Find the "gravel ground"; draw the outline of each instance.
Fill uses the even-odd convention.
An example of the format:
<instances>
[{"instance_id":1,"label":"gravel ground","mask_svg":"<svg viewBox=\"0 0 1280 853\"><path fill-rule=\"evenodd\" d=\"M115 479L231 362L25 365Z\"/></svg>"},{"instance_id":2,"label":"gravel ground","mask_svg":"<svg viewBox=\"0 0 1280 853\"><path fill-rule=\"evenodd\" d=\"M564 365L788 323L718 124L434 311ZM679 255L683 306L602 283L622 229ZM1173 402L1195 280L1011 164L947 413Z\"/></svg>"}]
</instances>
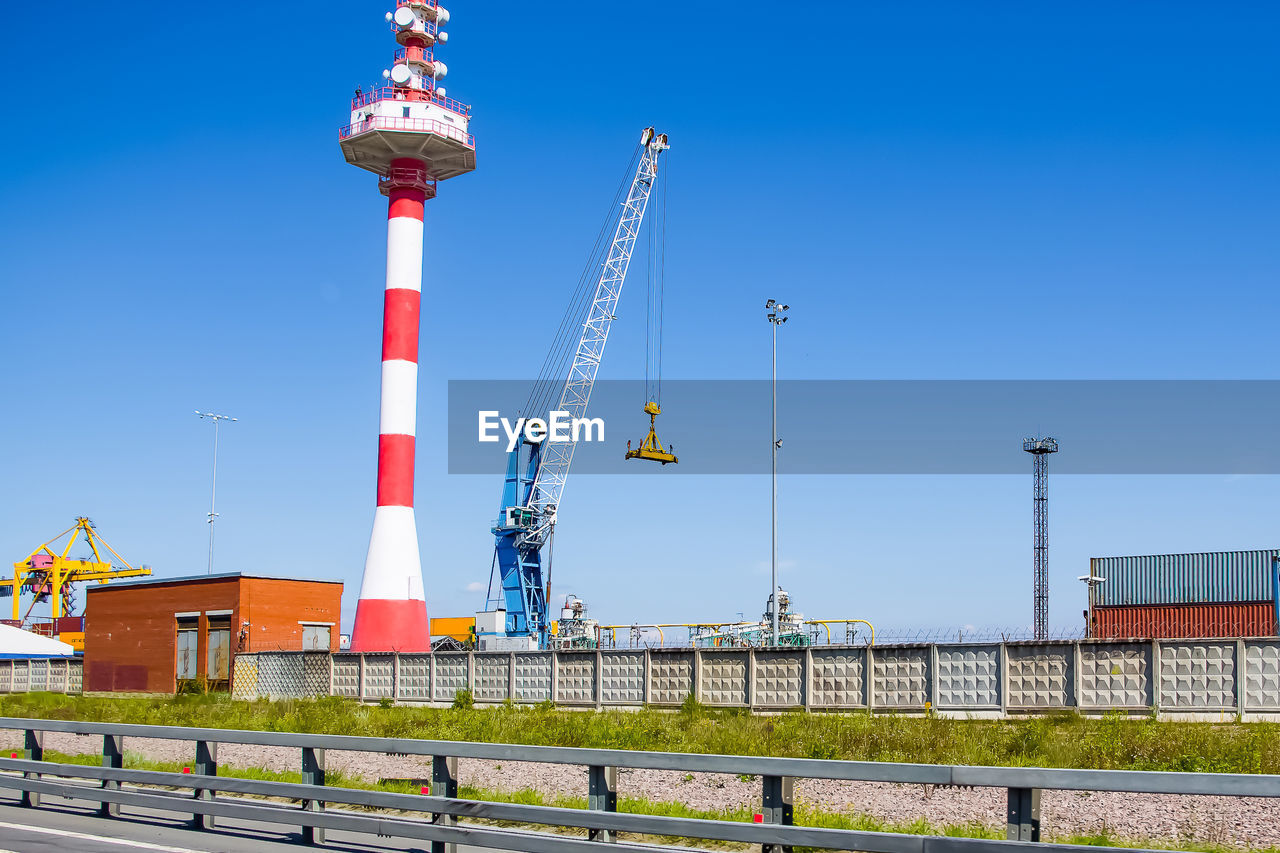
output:
<instances>
[{"instance_id":1,"label":"gravel ground","mask_svg":"<svg viewBox=\"0 0 1280 853\"><path fill-rule=\"evenodd\" d=\"M1226 844L1241 847L1280 846L1280 803L1261 798L1249 798L1045 791L1042 800L1042 825L1048 835L1085 834L1105 829L1122 838ZM904 823L921 819L934 826L977 823L997 829L1005 824L1005 792L1001 789L969 789L884 783L797 780L796 801L830 811L867 814L885 821ZM730 775L623 769L619 777L619 794L657 801L677 801L695 809L713 810L760 803L760 782ZM500 763L462 758L459 763L460 782L489 790L512 791L531 788L545 795L587 796L586 769L535 763ZM384 778L429 778L430 759L362 753L330 752L327 756L328 769L372 781ZM220 744L217 758L222 765L285 771L300 770L300 754L291 748ZM130 738L125 741L126 752L157 761L191 762L194 758L194 745L185 742ZM100 737L46 733L45 749L71 754L100 752ZM21 749L21 738L12 731L0 733L0 751Z\"/></svg>"}]
</instances>

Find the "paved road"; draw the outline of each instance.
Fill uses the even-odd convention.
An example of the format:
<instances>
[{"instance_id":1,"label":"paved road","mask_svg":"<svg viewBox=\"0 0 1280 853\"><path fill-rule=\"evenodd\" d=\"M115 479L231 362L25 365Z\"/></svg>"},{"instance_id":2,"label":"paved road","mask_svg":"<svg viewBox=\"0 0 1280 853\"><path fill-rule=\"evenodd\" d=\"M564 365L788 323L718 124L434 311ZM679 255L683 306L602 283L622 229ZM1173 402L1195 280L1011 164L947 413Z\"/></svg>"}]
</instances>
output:
<instances>
[{"instance_id":1,"label":"paved road","mask_svg":"<svg viewBox=\"0 0 1280 853\"><path fill-rule=\"evenodd\" d=\"M121 819L105 819L97 816L92 807L66 804L47 795L39 809L21 808L15 797L0 794L0 853L131 853L299 853L300 846L298 833L284 831L280 825L219 818L219 829L209 832L192 830L168 813L125 807ZM343 853L427 853L427 848L402 839L372 839L368 836L330 830L323 849ZM459 845L459 853L480 853L480 848Z\"/></svg>"}]
</instances>

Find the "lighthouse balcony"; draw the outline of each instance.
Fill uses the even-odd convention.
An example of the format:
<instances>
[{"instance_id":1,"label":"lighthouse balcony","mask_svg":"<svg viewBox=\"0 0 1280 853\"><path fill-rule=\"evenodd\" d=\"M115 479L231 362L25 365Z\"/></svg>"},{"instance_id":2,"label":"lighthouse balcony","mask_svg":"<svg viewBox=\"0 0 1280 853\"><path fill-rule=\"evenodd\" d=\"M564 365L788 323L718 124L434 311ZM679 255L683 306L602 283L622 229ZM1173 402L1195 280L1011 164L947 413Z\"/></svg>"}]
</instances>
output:
<instances>
[{"instance_id":1,"label":"lighthouse balcony","mask_svg":"<svg viewBox=\"0 0 1280 853\"><path fill-rule=\"evenodd\" d=\"M468 118L431 101L398 100L393 98L373 102L352 112L352 123L339 130L340 143L347 162L384 176L393 160L405 157L425 162L432 179L442 180L472 171L475 167L475 139L467 130Z\"/></svg>"}]
</instances>

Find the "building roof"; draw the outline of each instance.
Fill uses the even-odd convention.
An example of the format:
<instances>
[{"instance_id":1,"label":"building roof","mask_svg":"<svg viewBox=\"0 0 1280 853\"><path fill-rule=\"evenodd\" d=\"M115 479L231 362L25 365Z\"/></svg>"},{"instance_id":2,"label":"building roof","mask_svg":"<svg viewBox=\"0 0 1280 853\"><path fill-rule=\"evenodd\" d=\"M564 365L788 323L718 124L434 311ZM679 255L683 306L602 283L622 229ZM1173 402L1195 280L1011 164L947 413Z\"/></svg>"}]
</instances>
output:
<instances>
[{"instance_id":1,"label":"building roof","mask_svg":"<svg viewBox=\"0 0 1280 853\"><path fill-rule=\"evenodd\" d=\"M6 657L17 656L25 657L62 656L72 656L75 649L69 644L29 632L13 626L0 624L0 656Z\"/></svg>"},{"instance_id":2,"label":"building roof","mask_svg":"<svg viewBox=\"0 0 1280 853\"><path fill-rule=\"evenodd\" d=\"M91 594L126 587L175 584L234 579L258 579L288 581L310 583L329 583L342 585L343 581L339 580L295 577L286 575L257 572L226 572L202 575L192 575L176 577L152 577L136 580L116 582L104 585L89 586L87 592Z\"/></svg>"}]
</instances>

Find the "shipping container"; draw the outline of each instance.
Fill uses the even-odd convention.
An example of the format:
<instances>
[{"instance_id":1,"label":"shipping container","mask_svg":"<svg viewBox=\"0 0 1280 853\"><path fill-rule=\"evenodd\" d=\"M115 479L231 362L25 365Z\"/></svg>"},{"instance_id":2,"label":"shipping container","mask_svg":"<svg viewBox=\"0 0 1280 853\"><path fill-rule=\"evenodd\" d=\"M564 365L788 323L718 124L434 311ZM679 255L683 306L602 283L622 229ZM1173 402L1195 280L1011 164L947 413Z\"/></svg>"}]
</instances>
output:
<instances>
[{"instance_id":1,"label":"shipping container","mask_svg":"<svg viewBox=\"0 0 1280 853\"><path fill-rule=\"evenodd\" d=\"M1152 639L1175 638L1224 638L1276 636L1276 618L1274 602L1241 602L1176 605L1152 605L1093 607L1090 637L1097 639L1143 638Z\"/></svg>"},{"instance_id":2,"label":"shipping container","mask_svg":"<svg viewBox=\"0 0 1280 853\"><path fill-rule=\"evenodd\" d=\"M1090 575L1103 581L1093 584L1093 605L1098 606L1143 605L1169 605L1207 603L1238 603L1274 600L1272 577L1272 558L1280 555L1280 550L1243 551L1093 558L1090 562Z\"/></svg>"}]
</instances>

